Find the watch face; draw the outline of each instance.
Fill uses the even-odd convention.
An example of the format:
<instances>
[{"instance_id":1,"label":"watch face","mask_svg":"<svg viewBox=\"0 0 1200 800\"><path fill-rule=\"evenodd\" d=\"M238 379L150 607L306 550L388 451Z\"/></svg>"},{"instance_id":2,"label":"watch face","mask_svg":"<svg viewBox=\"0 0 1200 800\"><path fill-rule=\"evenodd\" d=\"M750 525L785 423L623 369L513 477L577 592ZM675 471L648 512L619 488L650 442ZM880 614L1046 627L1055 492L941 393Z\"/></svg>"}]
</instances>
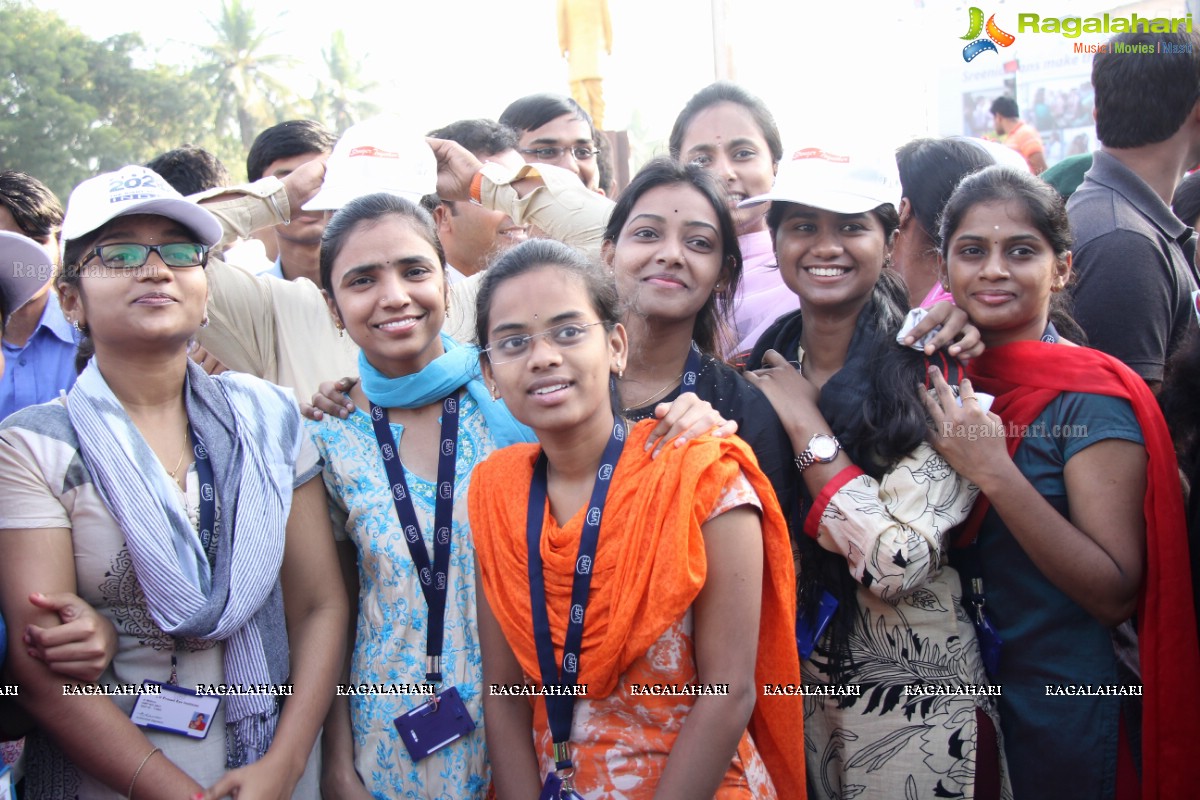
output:
<instances>
[{"instance_id":1,"label":"watch face","mask_svg":"<svg viewBox=\"0 0 1200 800\"><path fill-rule=\"evenodd\" d=\"M819 461L828 461L833 459L836 455L838 451L838 446L836 440L832 437L823 435L814 437L809 446L814 458Z\"/></svg>"}]
</instances>

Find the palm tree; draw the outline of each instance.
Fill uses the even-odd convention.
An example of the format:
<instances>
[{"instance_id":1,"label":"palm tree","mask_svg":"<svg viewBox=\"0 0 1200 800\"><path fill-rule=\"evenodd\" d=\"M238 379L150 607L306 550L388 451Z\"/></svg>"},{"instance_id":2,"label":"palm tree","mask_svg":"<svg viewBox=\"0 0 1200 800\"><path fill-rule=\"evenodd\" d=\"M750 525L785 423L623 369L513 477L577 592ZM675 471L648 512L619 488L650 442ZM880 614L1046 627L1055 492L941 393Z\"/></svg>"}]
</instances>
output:
<instances>
[{"instance_id":1,"label":"palm tree","mask_svg":"<svg viewBox=\"0 0 1200 800\"><path fill-rule=\"evenodd\" d=\"M217 103L214 122L219 133L237 135L248 149L260 130L287 117L295 98L290 88L273 74L274 70L292 65L293 60L287 56L262 53L264 44L278 32L270 29L257 29L253 10L241 0L223 0L219 19L208 21L217 38L213 45L202 48L207 60L198 70L198 77L209 82Z\"/></svg>"},{"instance_id":2,"label":"palm tree","mask_svg":"<svg viewBox=\"0 0 1200 800\"><path fill-rule=\"evenodd\" d=\"M367 93L377 87L378 83L365 80L362 76L362 63L352 59L342 29L333 32L330 49L321 51L328 74L328 83L319 79L313 101L317 118L324 119L334 131L343 131L358 121L377 112L379 108L366 99Z\"/></svg>"}]
</instances>

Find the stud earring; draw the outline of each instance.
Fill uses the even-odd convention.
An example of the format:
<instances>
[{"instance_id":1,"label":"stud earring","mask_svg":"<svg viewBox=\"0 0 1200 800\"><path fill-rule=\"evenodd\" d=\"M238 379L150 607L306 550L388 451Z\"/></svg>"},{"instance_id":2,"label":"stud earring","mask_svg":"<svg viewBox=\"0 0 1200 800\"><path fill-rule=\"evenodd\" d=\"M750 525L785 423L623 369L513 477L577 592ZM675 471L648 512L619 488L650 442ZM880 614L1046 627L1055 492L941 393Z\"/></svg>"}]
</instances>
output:
<instances>
[{"instance_id":1,"label":"stud earring","mask_svg":"<svg viewBox=\"0 0 1200 800\"><path fill-rule=\"evenodd\" d=\"M498 400L499 396L498 387L493 383L489 388L490 394L493 400Z\"/></svg>"},{"instance_id":2,"label":"stud earring","mask_svg":"<svg viewBox=\"0 0 1200 800\"><path fill-rule=\"evenodd\" d=\"M889 269L893 268L893 263L892 256L889 254L885 256L884 267L885 269Z\"/></svg>"}]
</instances>

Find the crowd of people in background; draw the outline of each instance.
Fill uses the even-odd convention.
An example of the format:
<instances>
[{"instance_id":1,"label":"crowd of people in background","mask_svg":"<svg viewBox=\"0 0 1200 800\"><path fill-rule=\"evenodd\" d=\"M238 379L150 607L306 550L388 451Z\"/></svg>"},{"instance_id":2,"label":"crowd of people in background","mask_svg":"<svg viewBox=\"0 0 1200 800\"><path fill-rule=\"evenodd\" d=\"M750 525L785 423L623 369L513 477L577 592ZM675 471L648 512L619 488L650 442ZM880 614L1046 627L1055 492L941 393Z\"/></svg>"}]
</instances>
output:
<instances>
[{"instance_id":1,"label":"crowd of people in background","mask_svg":"<svg viewBox=\"0 0 1200 800\"><path fill-rule=\"evenodd\" d=\"M789 150L768 108L746 88L723 81L699 89L677 116L667 150L618 187L606 139L575 100L548 92L515 99L499 117L415 128L413 118L375 117L336 134L307 119L266 128L248 151L244 186L212 155L191 145L83 181L63 204L32 174L0 171L0 684L0 784L31 800L82 798L725 798L1185 798L1200 781L1200 643L1200 274L1196 262L1200 152L1200 35L1132 33L1118 40L1175 44L1152 55L1097 52L1091 77L1099 149L1050 166L1037 131L1007 96L989 106L1002 145L968 137L918 138L889 153L809 141Z\"/></svg>"}]
</instances>

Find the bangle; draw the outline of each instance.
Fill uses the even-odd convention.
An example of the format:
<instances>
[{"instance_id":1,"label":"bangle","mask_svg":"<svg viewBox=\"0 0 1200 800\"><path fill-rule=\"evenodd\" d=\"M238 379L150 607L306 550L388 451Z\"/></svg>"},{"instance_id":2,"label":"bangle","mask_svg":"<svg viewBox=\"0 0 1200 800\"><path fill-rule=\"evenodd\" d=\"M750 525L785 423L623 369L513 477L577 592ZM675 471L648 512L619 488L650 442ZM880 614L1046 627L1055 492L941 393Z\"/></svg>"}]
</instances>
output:
<instances>
[{"instance_id":1,"label":"bangle","mask_svg":"<svg viewBox=\"0 0 1200 800\"><path fill-rule=\"evenodd\" d=\"M143 759L133 776L126 796L132 800L133 794L134 786L142 770L148 761L157 753L161 753L163 751L158 747L154 747Z\"/></svg>"}]
</instances>

